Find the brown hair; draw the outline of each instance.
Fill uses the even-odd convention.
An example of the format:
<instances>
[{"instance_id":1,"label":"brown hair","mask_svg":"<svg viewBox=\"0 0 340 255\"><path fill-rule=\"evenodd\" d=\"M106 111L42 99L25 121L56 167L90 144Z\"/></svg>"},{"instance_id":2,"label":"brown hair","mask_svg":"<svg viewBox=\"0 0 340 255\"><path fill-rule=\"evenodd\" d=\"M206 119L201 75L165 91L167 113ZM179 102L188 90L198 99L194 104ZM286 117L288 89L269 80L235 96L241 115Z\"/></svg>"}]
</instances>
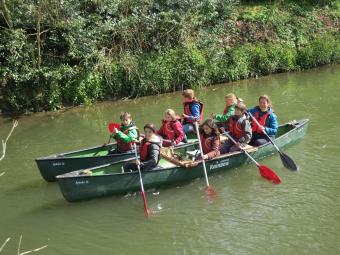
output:
<instances>
[{"instance_id":1,"label":"brown hair","mask_svg":"<svg viewBox=\"0 0 340 255\"><path fill-rule=\"evenodd\" d=\"M238 109L243 113L247 110L246 105L242 103L238 103L235 107L235 109Z\"/></svg>"},{"instance_id":2,"label":"brown hair","mask_svg":"<svg viewBox=\"0 0 340 255\"><path fill-rule=\"evenodd\" d=\"M237 99L236 95L232 93L229 93L225 95L226 100L228 98L232 99L234 105L235 104L237 103Z\"/></svg>"},{"instance_id":3,"label":"brown hair","mask_svg":"<svg viewBox=\"0 0 340 255\"><path fill-rule=\"evenodd\" d=\"M123 121L125 119L132 119L132 115L130 113L126 112L122 112L120 115L120 120Z\"/></svg>"},{"instance_id":4,"label":"brown hair","mask_svg":"<svg viewBox=\"0 0 340 255\"><path fill-rule=\"evenodd\" d=\"M272 102L268 95L264 95L266 94L260 96L258 101L262 100L260 99L265 99L267 102L270 108L271 107L272 109L273 105L272 107Z\"/></svg>"},{"instance_id":5,"label":"brown hair","mask_svg":"<svg viewBox=\"0 0 340 255\"><path fill-rule=\"evenodd\" d=\"M145 132L145 129L149 129L153 131L154 134L155 132L156 134L157 130L154 124L152 123L147 123L146 125L145 123L144 130Z\"/></svg>"},{"instance_id":6,"label":"brown hair","mask_svg":"<svg viewBox=\"0 0 340 255\"><path fill-rule=\"evenodd\" d=\"M184 90L182 94L184 98L193 99L194 97L194 91L191 89L188 89Z\"/></svg>"},{"instance_id":7,"label":"brown hair","mask_svg":"<svg viewBox=\"0 0 340 255\"><path fill-rule=\"evenodd\" d=\"M216 136L220 135L219 129L216 123L213 119L209 118L210 119L205 120L202 125L201 124L200 131L201 133L205 131L203 131L203 126L206 125L210 128L212 129L212 133L215 137Z\"/></svg>"}]
</instances>

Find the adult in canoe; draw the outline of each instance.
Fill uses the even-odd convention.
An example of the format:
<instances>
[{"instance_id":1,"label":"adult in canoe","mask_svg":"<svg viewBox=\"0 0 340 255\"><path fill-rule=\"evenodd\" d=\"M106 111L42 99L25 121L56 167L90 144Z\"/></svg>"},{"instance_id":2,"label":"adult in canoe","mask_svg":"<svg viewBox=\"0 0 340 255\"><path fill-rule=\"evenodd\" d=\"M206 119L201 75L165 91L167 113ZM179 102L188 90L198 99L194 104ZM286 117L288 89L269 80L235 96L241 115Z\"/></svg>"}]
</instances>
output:
<instances>
[{"instance_id":1,"label":"adult in canoe","mask_svg":"<svg viewBox=\"0 0 340 255\"><path fill-rule=\"evenodd\" d=\"M132 117L130 113L126 112L125 112L120 115L121 124L120 129L114 128L114 129L111 135L117 142L117 148L114 150L110 151L110 154L116 154L128 152L133 152L133 142L137 141L139 138L139 134L138 130L136 126L132 121Z\"/></svg>"},{"instance_id":2,"label":"adult in canoe","mask_svg":"<svg viewBox=\"0 0 340 255\"><path fill-rule=\"evenodd\" d=\"M213 119L207 119L202 125L200 128L200 135L203 152L203 155L199 155L198 154L197 159L212 159L220 155L220 146L221 146L219 129Z\"/></svg>"},{"instance_id":3,"label":"adult in canoe","mask_svg":"<svg viewBox=\"0 0 340 255\"><path fill-rule=\"evenodd\" d=\"M237 98L235 94L231 93L230 93L225 96L225 102L226 104L224 109L223 114L214 114L216 113L211 114L211 117L217 121L219 126L223 127L225 123L226 124L227 121L230 116L234 115L235 109L235 107L237 103Z\"/></svg>"},{"instance_id":4,"label":"adult in canoe","mask_svg":"<svg viewBox=\"0 0 340 255\"><path fill-rule=\"evenodd\" d=\"M246 114L246 106L242 103L240 103L235 106L235 114L229 117L227 121L227 130L229 134L237 143L235 144L228 139L221 147L221 154L238 151L243 147L250 142L252 135L252 129L250 123Z\"/></svg>"},{"instance_id":5,"label":"adult in canoe","mask_svg":"<svg viewBox=\"0 0 340 255\"><path fill-rule=\"evenodd\" d=\"M130 162L124 165L124 172L134 171L138 170L138 164L141 170L149 170L156 169L160 159L160 150L162 142L161 137L156 134L157 131L155 127L152 123L144 125L144 131L145 137L140 143L140 162L138 159L134 162Z\"/></svg>"},{"instance_id":6,"label":"adult in canoe","mask_svg":"<svg viewBox=\"0 0 340 255\"><path fill-rule=\"evenodd\" d=\"M254 121L252 121L252 129L253 135L250 144L255 146L259 146L270 142L268 138L264 133L264 130L271 139L275 139L275 135L277 134L278 126L278 122L277 117L273 110L272 105L270 98L266 95L261 95L259 98L259 105L253 108L248 110L252 115L257 120L258 124Z\"/></svg>"},{"instance_id":7,"label":"adult in canoe","mask_svg":"<svg viewBox=\"0 0 340 255\"><path fill-rule=\"evenodd\" d=\"M174 110L170 109L166 109L164 119L162 120L162 124L161 128L157 131L157 134L161 136L163 139L163 147L175 146L176 145L183 141L185 135L183 131L183 127L181 123L177 118Z\"/></svg>"},{"instance_id":8,"label":"adult in canoe","mask_svg":"<svg viewBox=\"0 0 340 255\"><path fill-rule=\"evenodd\" d=\"M192 132L194 132L195 129L193 124L195 120L196 121L201 122L203 118L203 110L204 106L194 95L194 91L191 89L187 89L183 91L183 98L184 112L182 116L183 116L183 130L185 134Z\"/></svg>"}]
</instances>

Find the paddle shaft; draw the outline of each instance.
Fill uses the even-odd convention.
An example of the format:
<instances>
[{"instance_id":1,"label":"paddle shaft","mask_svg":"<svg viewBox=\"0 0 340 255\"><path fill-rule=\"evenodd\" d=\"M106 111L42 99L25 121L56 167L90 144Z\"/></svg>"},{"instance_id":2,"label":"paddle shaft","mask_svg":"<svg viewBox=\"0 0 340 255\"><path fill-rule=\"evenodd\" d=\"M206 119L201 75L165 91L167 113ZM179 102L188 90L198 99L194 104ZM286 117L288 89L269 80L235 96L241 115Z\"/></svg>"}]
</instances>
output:
<instances>
[{"instance_id":1,"label":"paddle shaft","mask_svg":"<svg viewBox=\"0 0 340 255\"><path fill-rule=\"evenodd\" d=\"M202 159L202 163L205 177L206 185L207 187L211 186L209 184L207 173L205 161L203 158L203 152L200 136L198 125L198 123L199 122L195 121L195 125L198 141L199 146Z\"/></svg>"},{"instance_id":2,"label":"paddle shaft","mask_svg":"<svg viewBox=\"0 0 340 255\"><path fill-rule=\"evenodd\" d=\"M265 135L273 145L280 154L281 154L281 152L279 148L278 147L274 142L269 136L264 129L263 132ZM248 113L256 124L256 125L261 126L253 115L248 111Z\"/></svg>"},{"instance_id":3,"label":"paddle shaft","mask_svg":"<svg viewBox=\"0 0 340 255\"><path fill-rule=\"evenodd\" d=\"M245 150L243 148L239 148L255 163L258 167L260 166L258 162ZM237 144L237 142L227 133L225 133L230 140L235 144Z\"/></svg>"},{"instance_id":4,"label":"paddle shaft","mask_svg":"<svg viewBox=\"0 0 340 255\"><path fill-rule=\"evenodd\" d=\"M141 189L142 199L143 197L144 208L145 216L148 216L148 210L146 196L145 194L143 181L141 172L140 167L140 163L138 162L137 165L138 170L139 174L140 183ZM136 143L134 143L134 149L136 161L138 161L138 158Z\"/></svg>"}]
</instances>

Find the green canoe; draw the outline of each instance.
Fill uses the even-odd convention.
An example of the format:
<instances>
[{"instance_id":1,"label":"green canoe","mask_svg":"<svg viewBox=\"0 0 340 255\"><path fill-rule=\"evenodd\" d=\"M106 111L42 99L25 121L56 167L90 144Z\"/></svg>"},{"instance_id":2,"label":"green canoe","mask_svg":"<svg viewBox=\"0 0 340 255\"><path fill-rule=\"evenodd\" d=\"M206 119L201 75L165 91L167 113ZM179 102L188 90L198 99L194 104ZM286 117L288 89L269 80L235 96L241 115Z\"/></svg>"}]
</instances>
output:
<instances>
[{"instance_id":1,"label":"green canoe","mask_svg":"<svg viewBox=\"0 0 340 255\"><path fill-rule=\"evenodd\" d=\"M81 200L126 193L140 190L139 176L137 172L122 173L122 166L130 160L124 160L122 161L97 167L90 169L74 171L63 175L57 176L58 183L62 193L66 200L71 202ZM204 176L202 168L202 163L199 161L195 161L189 166L180 166L173 161L162 158L159 164L160 168L156 170L146 171L142 171L143 180L145 188L148 189L192 180ZM309 120L305 119L298 121L294 121L280 126L275 143L282 149L299 141L304 137L307 131ZM209 175L236 167L251 162L243 152L235 152L228 154L222 155L217 158L206 161L207 170ZM249 152L254 158L258 160L275 153L274 146L269 143L259 147L250 149ZM175 149L176 152L185 153L198 144L183 148Z\"/></svg>"},{"instance_id":2,"label":"green canoe","mask_svg":"<svg viewBox=\"0 0 340 255\"><path fill-rule=\"evenodd\" d=\"M108 154L108 151L116 148L116 143L113 143L105 145L97 146L59 154L56 154L44 157L39 158L35 160L41 175L46 181L51 182L56 181L56 176L77 170L82 169L89 168L97 166L120 161L124 159L128 159L134 157L134 153L133 152L114 154ZM197 142L195 136L196 135L191 135L188 140L188 143L193 143ZM180 147L187 144L181 144Z\"/></svg>"}]
</instances>

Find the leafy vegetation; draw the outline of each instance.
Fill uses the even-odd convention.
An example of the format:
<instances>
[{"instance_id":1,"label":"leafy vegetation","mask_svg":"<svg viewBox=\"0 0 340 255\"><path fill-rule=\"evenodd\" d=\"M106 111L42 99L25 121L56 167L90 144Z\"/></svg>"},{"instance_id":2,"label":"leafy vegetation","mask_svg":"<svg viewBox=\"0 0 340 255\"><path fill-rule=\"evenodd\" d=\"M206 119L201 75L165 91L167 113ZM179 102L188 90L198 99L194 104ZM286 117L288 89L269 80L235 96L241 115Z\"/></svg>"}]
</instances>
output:
<instances>
[{"instance_id":1,"label":"leafy vegetation","mask_svg":"<svg viewBox=\"0 0 340 255\"><path fill-rule=\"evenodd\" d=\"M312 0L297 1L289 0L272 1L202 0L85 0L81 1L71 0L58 1L52 0L39 0L35 1L21 0L1 0L0 31L0 106L3 112L13 112L54 110L66 105L89 104L95 100L111 98L140 96L178 90L190 87L197 87L278 72L283 72L314 67L323 64L339 61L339 3L335 0L316 1Z\"/></svg>"}]
</instances>

